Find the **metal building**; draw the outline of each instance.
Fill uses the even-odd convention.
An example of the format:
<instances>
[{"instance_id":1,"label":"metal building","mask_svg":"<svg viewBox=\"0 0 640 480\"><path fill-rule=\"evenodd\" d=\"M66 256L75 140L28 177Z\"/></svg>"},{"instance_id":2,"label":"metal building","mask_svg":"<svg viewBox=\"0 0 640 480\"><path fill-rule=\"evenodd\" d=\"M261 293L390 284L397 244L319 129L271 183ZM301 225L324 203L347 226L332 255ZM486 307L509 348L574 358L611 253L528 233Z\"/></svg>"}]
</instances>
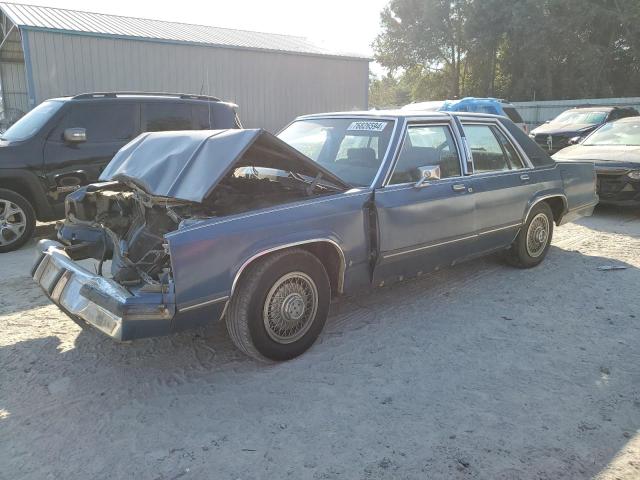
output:
<instances>
[{"instance_id":1,"label":"metal building","mask_svg":"<svg viewBox=\"0 0 640 480\"><path fill-rule=\"evenodd\" d=\"M246 31L27 5L0 2L0 23L2 38L0 46L0 85L4 109L28 110L48 98L85 92L120 91L157 91L208 94L239 104L244 126L277 130L298 114L368 108L368 57L325 51L302 37Z\"/></svg>"}]
</instances>

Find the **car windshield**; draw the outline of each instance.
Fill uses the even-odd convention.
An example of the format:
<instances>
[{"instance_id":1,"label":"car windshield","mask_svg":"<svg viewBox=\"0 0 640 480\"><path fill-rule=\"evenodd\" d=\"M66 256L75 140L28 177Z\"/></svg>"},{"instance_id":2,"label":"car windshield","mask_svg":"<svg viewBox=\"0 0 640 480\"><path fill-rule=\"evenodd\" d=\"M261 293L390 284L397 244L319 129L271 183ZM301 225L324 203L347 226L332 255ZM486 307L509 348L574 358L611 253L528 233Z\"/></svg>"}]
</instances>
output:
<instances>
[{"instance_id":1,"label":"car windshield","mask_svg":"<svg viewBox=\"0 0 640 480\"><path fill-rule=\"evenodd\" d=\"M389 144L393 128L393 122L386 120L344 118L336 119L312 119L295 121L284 130L278 134L279 138L286 142L328 170L347 183L354 186L369 186L373 181L379 169Z\"/></svg>"},{"instance_id":2,"label":"car windshield","mask_svg":"<svg viewBox=\"0 0 640 480\"><path fill-rule=\"evenodd\" d=\"M613 122L604 125L587 138L583 144L587 146L620 145L640 146L640 122Z\"/></svg>"},{"instance_id":3,"label":"car windshield","mask_svg":"<svg viewBox=\"0 0 640 480\"><path fill-rule=\"evenodd\" d=\"M597 124L605 121L607 113L602 111L579 111L569 110L562 113L550 122L553 123L560 123L583 124Z\"/></svg>"},{"instance_id":4,"label":"car windshield","mask_svg":"<svg viewBox=\"0 0 640 480\"><path fill-rule=\"evenodd\" d=\"M60 109L63 104L61 101L45 101L32 110L14 124L4 133L0 139L10 141L22 141L36 134L49 119Z\"/></svg>"}]
</instances>

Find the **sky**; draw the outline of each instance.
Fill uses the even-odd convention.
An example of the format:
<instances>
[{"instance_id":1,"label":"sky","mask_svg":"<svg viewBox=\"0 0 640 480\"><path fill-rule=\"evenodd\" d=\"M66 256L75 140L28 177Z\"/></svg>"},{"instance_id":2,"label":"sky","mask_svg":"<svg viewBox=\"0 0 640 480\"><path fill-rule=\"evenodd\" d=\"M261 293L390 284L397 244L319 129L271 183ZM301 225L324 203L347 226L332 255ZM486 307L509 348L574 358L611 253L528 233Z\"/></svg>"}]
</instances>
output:
<instances>
[{"instance_id":1,"label":"sky","mask_svg":"<svg viewBox=\"0 0 640 480\"><path fill-rule=\"evenodd\" d=\"M22 3L147 18L215 26L303 36L307 37L327 49L372 55L371 45L379 30L380 13L389 0L226 0L197 1L193 0L168 1L148 0L22 0L13 3ZM378 74L382 71L380 67L372 63L372 70Z\"/></svg>"}]
</instances>

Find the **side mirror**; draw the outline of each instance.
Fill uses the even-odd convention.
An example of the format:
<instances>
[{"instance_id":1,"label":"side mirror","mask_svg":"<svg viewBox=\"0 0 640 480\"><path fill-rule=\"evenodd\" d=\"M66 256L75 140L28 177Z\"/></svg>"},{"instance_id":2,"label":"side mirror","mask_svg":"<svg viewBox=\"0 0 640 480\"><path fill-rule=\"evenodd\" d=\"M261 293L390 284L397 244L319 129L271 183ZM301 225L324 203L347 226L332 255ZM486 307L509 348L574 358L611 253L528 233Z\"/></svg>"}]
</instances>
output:
<instances>
[{"instance_id":1,"label":"side mirror","mask_svg":"<svg viewBox=\"0 0 640 480\"><path fill-rule=\"evenodd\" d=\"M86 132L86 128L68 128L64 130L63 137L66 143L81 143L87 141Z\"/></svg>"},{"instance_id":2,"label":"side mirror","mask_svg":"<svg viewBox=\"0 0 640 480\"><path fill-rule=\"evenodd\" d=\"M576 145L582 142L582 137L578 136L574 136L576 137L573 137L568 140L568 145Z\"/></svg>"},{"instance_id":3,"label":"side mirror","mask_svg":"<svg viewBox=\"0 0 640 480\"><path fill-rule=\"evenodd\" d=\"M438 180L441 178L441 174L440 165L434 166L426 166L418 167L419 176L419 180L416 182L415 187L418 188L428 185L428 181Z\"/></svg>"},{"instance_id":4,"label":"side mirror","mask_svg":"<svg viewBox=\"0 0 640 480\"><path fill-rule=\"evenodd\" d=\"M548 120L547 120L543 123L548 124L552 121Z\"/></svg>"}]
</instances>

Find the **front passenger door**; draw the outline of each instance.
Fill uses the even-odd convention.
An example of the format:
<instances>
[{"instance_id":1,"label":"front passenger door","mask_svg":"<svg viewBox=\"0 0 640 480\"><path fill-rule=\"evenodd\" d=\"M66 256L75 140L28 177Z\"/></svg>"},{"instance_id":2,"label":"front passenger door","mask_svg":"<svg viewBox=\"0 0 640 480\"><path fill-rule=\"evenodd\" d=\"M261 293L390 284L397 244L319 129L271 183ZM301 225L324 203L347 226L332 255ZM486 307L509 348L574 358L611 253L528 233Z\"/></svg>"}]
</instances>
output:
<instances>
[{"instance_id":1,"label":"front passenger door","mask_svg":"<svg viewBox=\"0 0 640 480\"><path fill-rule=\"evenodd\" d=\"M113 101L101 99L84 102L78 101L73 103L71 107L49 134L44 146L44 167L54 200L63 201L67 193L85 184L96 182L102 170L110 161L119 149L137 135L139 108L134 102ZM69 129L84 130L85 137L74 140L65 137L65 132Z\"/></svg>"},{"instance_id":2,"label":"front passenger door","mask_svg":"<svg viewBox=\"0 0 640 480\"><path fill-rule=\"evenodd\" d=\"M474 230L474 193L467 185L467 178L463 177L458 146L454 138L452 127L449 123L430 123L426 124L409 124L400 153L386 185L375 191L375 201L379 231L379 255L374 273L375 284L428 271L449 265L457 259L467 256L473 246ZM420 179L420 167L439 167L441 178L417 184Z\"/></svg>"}]
</instances>

